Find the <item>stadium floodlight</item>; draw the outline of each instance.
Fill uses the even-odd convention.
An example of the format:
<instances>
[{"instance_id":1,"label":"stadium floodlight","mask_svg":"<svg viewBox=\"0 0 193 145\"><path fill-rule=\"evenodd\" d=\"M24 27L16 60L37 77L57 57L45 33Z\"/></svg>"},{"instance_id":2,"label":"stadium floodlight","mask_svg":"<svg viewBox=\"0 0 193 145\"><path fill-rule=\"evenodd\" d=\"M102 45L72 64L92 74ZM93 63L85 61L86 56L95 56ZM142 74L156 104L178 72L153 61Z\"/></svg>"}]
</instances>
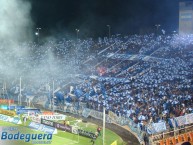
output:
<instances>
[{"instance_id":1,"label":"stadium floodlight","mask_svg":"<svg viewBox=\"0 0 193 145\"><path fill-rule=\"evenodd\" d=\"M40 29L41 31L41 28L36 28L38 31L38 33Z\"/></svg>"},{"instance_id":2,"label":"stadium floodlight","mask_svg":"<svg viewBox=\"0 0 193 145\"><path fill-rule=\"evenodd\" d=\"M155 26L158 34L159 27L162 25L159 24L156 24Z\"/></svg>"},{"instance_id":3,"label":"stadium floodlight","mask_svg":"<svg viewBox=\"0 0 193 145\"><path fill-rule=\"evenodd\" d=\"M37 36L38 40L38 45L39 43L39 37L41 28L36 28L37 30L38 31L34 34Z\"/></svg>"},{"instance_id":4,"label":"stadium floodlight","mask_svg":"<svg viewBox=\"0 0 193 145\"><path fill-rule=\"evenodd\" d=\"M80 30L78 29L74 29L76 30L77 39L78 41L78 34Z\"/></svg>"},{"instance_id":5,"label":"stadium floodlight","mask_svg":"<svg viewBox=\"0 0 193 145\"><path fill-rule=\"evenodd\" d=\"M177 34L177 30L176 32L174 29L173 34Z\"/></svg>"},{"instance_id":6,"label":"stadium floodlight","mask_svg":"<svg viewBox=\"0 0 193 145\"><path fill-rule=\"evenodd\" d=\"M109 25L107 25L108 29L109 37L110 39L111 33L111 26Z\"/></svg>"}]
</instances>

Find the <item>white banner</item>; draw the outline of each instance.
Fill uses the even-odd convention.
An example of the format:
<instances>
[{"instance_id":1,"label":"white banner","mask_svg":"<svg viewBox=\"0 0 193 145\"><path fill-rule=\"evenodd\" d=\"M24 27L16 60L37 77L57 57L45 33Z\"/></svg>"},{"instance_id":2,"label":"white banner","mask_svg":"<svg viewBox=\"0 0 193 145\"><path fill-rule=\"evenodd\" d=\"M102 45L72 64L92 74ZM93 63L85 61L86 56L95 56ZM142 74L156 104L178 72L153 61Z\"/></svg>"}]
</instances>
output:
<instances>
[{"instance_id":1,"label":"white banner","mask_svg":"<svg viewBox=\"0 0 193 145\"><path fill-rule=\"evenodd\" d=\"M193 123L193 113L185 115L186 120L186 124L190 124Z\"/></svg>"},{"instance_id":2,"label":"white banner","mask_svg":"<svg viewBox=\"0 0 193 145\"><path fill-rule=\"evenodd\" d=\"M41 131L46 133L53 134L57 134L57 129L49 126L37 123L33 122L30 122L29 127L33 129Z\"/></svg>"},{"instance_id":3,"label":"white banner","mask_svg":"<svg viewBox=\"0 0 193 145\"><path fill-rule=\"evenodd\" d=\"M166 123L164 122L157 122L159 123L154 123L153 125L156 132L162 132L166 130Z\"/></svg>"},{"instance_id":4,"label":"white banner","mask_svg":"<svg viewBox=\"0 0 193 145\"><path fill-rule=\"evenodd\" d=\"M48 120L65 120L66 116L64 115L40 115L39 114L40 118Z\"/></svg>"},{"instance_id":5,"label":"white banner","mask_svg":"<svg viewBox=\"0 0 193 145\"><path fill-rule=\"evenodd\" d=\"M153 123L148 125L147 130L147 131L149 134L153 134L165 131L166 129L166 124L164 120L163 122Z\"/></svg>"},{"instance_id":6,"label":"white banner","mask_svg":"<svg viewBox=\"0 0 193 145\"><path fill-rule=\"evenodd\" d=\"M38 116L31 116L30 118L33 122L40 123L41 123L41 118Z\"/></svg>"},{"instance_id":7,"label":"white banner","mask_svg":"<svg viewBox=\"0 0 193 145\"><path fill-rule=\"evenodd\" d=\"M178 116L180 117L176 117L175 119L177 123L177 126L182 126L186 124L186 117L184 116Z\"/></svg>"},{"instance_id":8,"label":"white banner","mask_svg":"<svg viewBox=\"0 0 193 145\"><path fill-rule=\"evenodd\" d=\"M5 121L10 121L8 120L12 117L6 115L0 114L0 120Z\"/></svg>"},{"instance_id":9,"label":"white banner","mask_svg":"<svg viewBox=\"0 0 193 145\"><path fill-rule=\"evenodd\" d=\"M72 133L74 134L78 134L78 127L72 126Z\"/></svg>"}]
</instances>

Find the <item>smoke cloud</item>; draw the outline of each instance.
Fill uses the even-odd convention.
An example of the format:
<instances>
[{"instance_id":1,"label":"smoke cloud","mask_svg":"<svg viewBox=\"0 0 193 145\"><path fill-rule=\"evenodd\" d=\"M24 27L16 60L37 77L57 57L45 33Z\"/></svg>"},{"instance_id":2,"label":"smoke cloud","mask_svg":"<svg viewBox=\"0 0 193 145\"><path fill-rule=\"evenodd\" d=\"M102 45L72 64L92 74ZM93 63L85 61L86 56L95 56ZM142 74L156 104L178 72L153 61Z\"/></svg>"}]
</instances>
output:
<instances>
[{"instance_id":1,"label":"smoke cloud","mask_svg":"<svg viewBox=\"0 0 193 145\"><path fill-rule=\"evenodd\" d=\"M44 45L34 43L32 39L34 35L33 28L33 22L31 18L31 3L26 0L0 0L0 7L1 5L0 14L0 22L1 20L0 27L0 86L3 81L7 81L11 82L14 80L18 83L19 77L22 77L22 81L26 83L33 81L33 84L43 82L54 79L66 77L76 71L74 71L69 64L70 61L74 61L75 57L71 57L71 60L65 61L69 63L67 63L64 68L64 58L59 60L59 53L56 54L56 49L63 49L63 42L59 45L54 38L48 39L42 44Z\"/></svg>"},{"instance_id":2,"label":"smoke cloud","mask_svg":"<svg viewBox=\"0 0 193 145\"><path fill-rule=\"evenodd\" d=\"M0 66L0 75L4 80L8 78L14 78L20 76L24 70L23 69L25 64L20 63L23 58L29 57L29 50L25 49L28 45L24 45L24 42L28 42L32 40L33 32L32 34L33 23L31 19L30 13L31 11L31 5L28 1L24 0L0 0L0 7L1 5L0 12L0 59L1 57Z\"/></svg>"},{"instance_id":3,"label":"smoke cloud","mask_svg":"<svg viewBox=\"0 0 193 145\"><path fill-rule=\"evenodd\" d=\"M1 8L0 11L0 18L1 22L0 27L0 40L8 41L6 40L8 40L16 42L25 40L29 40L31 37L31 32L32 24L33 24L31 20L30 15L31 6L29 2L22 0L1 0L0 3Z\"/></svg>"}]
</instances>

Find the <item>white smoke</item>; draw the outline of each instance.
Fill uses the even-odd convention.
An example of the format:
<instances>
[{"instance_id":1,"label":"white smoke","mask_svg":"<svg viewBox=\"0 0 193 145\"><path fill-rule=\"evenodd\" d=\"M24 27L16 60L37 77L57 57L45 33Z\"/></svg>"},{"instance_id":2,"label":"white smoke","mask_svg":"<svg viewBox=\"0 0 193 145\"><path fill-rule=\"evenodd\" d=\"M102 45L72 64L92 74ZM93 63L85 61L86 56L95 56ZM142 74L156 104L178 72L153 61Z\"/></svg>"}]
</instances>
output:
<instances>
[{"instance_id":1,"label":"white smoke","mask_svg":"<svg viewBox=\"0 0 193 145\"><path fill-rule=\"evenodd\" d=\"M0 0L0 59L1 57L0 66L0 74L3 74L7 76L18 74L22 67L17 65L16 62L19 58L25 57L29 54L27 50L21 48L21 43L24 42L29 41L31 40L33 24L30 14L31 8L31 4L25 0Z\"/></svg>"},{"instance_id":2,"label":"white smoke","mask_svg":"<svg viewBox=\"0 0 193 145\"><path fill-rule=\"evenodd\" d=\"M31 37L32 23L30 14L31 6L29 2L22 0L0 0L0 40L7 41L7 40L15 42L29 40Z\"/></svg>"},{"instance_id":3,"label":"white smoke","mask_svg":"<svg viewBox=\"0 0 193 145\"><path fill-rule=\"evenodd\" d=\"M61 64L62 60L58 59L55 53L55 48L57 47L56 43L53 39L53 41L46 40L47 43L42 44L38 45L32 41L31 36L35 35L32 33L33 23L30 15L31 9L31 4L25 0L0 0L0 88L3 79L12 81L15 78L18 82L18 78L22 77L22 81L24 77L28 83L27 79L32 80L35 84L36 79L38 83L44 80L55 78L68 77L68 74L72 74L75 69L71 69L72 65L65 65L65 67ZM71 58L72 61L75 58Z\"/></svg>"}]
</instances>

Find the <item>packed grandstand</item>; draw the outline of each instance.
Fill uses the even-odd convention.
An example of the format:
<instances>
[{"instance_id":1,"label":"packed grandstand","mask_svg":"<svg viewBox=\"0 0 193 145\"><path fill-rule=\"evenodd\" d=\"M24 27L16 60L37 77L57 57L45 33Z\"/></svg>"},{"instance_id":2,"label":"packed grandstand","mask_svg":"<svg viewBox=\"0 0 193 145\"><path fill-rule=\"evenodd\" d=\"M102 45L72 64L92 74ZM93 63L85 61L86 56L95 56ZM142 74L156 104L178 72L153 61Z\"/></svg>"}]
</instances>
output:
<instances>
[{"instance_id":1,"label":"packed grandstand","mask_svg":"<svg viewBox=\"0 0 193 145\"><path fill-rule=\"evenodd\" d=\"M24 43L17 45L13 44L11 47L15 45L16 50L22 50L22 54L12 51L6 49L5 45L1 44L2 58L1 63L2 89L1 93L3 98L18 100L18 95L21 95L22 102L27 102L30 100L30 104L42 104L44 107L56 110L65 111L70 108L75 112L81 112L84 117L91 115L98 119L102 119L103 106L106 108L107 117L106 121L129 126L132 132L136 133L139 140L144 140L144 132L148 135L164 132L169 129L179 127L193 123L193 90L193 35L189 35L181 36L176 34L168 35L159 35L151 34L149 35L136 35L124 36L116 35L109 38L87 39L83 40L53 39L39 44L35 43ZM21 91L19 80L21 76Z\"/></svg>"}]
</instances>

